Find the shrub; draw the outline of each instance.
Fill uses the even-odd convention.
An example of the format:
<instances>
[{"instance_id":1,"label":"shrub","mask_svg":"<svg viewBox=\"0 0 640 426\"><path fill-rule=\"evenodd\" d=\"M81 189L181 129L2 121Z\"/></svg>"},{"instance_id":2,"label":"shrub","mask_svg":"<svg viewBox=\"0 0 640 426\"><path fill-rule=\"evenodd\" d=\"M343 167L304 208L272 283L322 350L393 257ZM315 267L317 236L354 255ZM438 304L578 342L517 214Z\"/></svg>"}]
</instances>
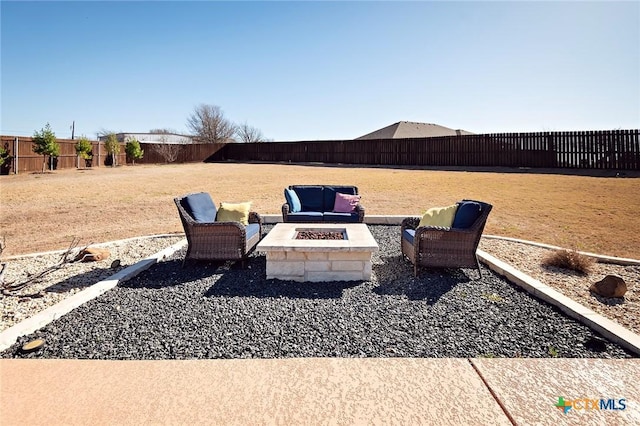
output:
<instances>
[{"instance_id":1,"label":"shrub","mask_svg":"<svg viewBox=\"0 0 640 426\"><path fill-rule=\"evenodd\" d=\"M8 160L10 156L7 148L0 146L0 167L4 165Z\"/></svg>"},{"instance_id":2,"label":"shrub","mask_svg":"<svg viewBox=\"0 0 640 426\"><path fill-rule=\"evenodd\" d=\"M118 142L117 137L114 133L108 134L104 145L107 152L111 157L111 166L115 168L116 164L117 155L120 151L120 143Z\"/></svg>"},{"instance_id":3,"label":"shrub","mask_svg":"<svg viewBox=\"0 0 640 426\"><path fill-rule=\"evenodd\" d=\"M595 262L595 260L574 250L566 250L556 250L549 254L543 259L542 264L547 267L555 267L572 270L584 274L588 274Z\"/></svg>"},{"instance_id":4,"label":"shrub","mask_svg":"<svg viewBox=\"0 0 640 426\"><path fill-rule=\"evenodd\" d=\"M53 170L53 158L60 156L60 146L58 143L54 133L51 129L48 122L45 127L39 131L36 131L32 139L33 146L32 148L34 153L38 154L43 156L43 164L42 173L44 173L46 164L46 156L48 155L50 159L50 169Z\"/></svg>"},{"instance_id":5,"label":"shrub","mask_svg":"<svg viewBox=\"0 0 640 426\"><path fill-rule=\"evenodd\" d=\"M81 158L84 159L86 165L86 160L90 160L92 157L91 153L92 151L92 145L90 141L83 135L78 141L75 146L75 150L80 159Z\"/></svg>"},{"instance_id":6,"label":"shrub","mask_svg":"<svg viewBox=\"0 0 640 426\"><path fill-rule=\"evenodd\" d=\"M126 143L125 147L125 151L128 157L131 158L133 164L135 165L135 160L143 157L144 152L141 148L139 141L137 139L133 138Z\"/></svg>"}]
</instances>

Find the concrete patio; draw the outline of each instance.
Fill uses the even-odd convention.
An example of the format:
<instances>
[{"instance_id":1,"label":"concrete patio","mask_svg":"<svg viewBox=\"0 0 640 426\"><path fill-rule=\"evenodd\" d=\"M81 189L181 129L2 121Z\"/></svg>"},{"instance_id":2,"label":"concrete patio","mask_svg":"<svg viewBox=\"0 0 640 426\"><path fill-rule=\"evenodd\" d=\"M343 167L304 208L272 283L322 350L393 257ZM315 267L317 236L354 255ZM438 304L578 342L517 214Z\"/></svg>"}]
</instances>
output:
<instances>
[{"instance_id":1,"label":"concrete patio","mask_svg":"<svg viewBox=\"0 0 640 426\"><path fill-rule=\"evenodd\" d=\"M387 359L299 358L267 360L110 361L82 360L0 360L0 423L4 425L157 424L405 424L477 425L482 424L548 424L569 425L610 424L639 424L640 360L566 359ZM577 399L616 400L610 409L593 409L582 403L564 413L556 405L560 396L566 401ZM621 409L619 399L624 399L625 409Z\"/></svg>"},{"instance_id":2,"label":"concrete patio","mask_svg":"<svg viewBox=\"0 0 640 426\"><path fill-rule=\"evenodd\" d=\"M287 358L283 359L230 359L129 361L62 359L0 359L0 425L149 424L405 424L477 425L482 424L548 424L571 425L609 424L640 424L640 382L640 359L428 358ZM610 339L633 349L638 348L638 337L601 320L544 291L545 300L558 306L569 315L589 322ZM157 259L150 259L103 288L95 289L92 298L114 286L126 275L138 273L155 263ZM506 266L493 261L488 263L515 282L524 281ZM569 410L558 406L560 399L576 403ZM70 306L50 315L54 317L74 308ZM28 328L43 326L35 323L20 331L28 334ZM531 293L542 292L540 288L533 286Z\"/></svg>"}]
</instances>

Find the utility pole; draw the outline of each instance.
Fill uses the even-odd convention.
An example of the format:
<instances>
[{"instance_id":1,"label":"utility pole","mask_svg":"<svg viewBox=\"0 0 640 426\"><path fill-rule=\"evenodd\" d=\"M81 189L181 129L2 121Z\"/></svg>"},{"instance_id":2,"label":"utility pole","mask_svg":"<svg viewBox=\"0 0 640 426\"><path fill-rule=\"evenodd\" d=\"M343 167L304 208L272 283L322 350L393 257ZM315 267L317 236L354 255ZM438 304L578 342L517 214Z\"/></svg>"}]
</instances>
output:
<instances>
[{"instance_id":1,"label":"utility pole","mask_svg":"<svg viewBox=\"0 0 640 426\"><path fill-rule=\"evenodd\" d=\"M75 123L75 119L72 123L71 129L72 131L71 139L74 140Z\"/></svg>"}]
</instances>

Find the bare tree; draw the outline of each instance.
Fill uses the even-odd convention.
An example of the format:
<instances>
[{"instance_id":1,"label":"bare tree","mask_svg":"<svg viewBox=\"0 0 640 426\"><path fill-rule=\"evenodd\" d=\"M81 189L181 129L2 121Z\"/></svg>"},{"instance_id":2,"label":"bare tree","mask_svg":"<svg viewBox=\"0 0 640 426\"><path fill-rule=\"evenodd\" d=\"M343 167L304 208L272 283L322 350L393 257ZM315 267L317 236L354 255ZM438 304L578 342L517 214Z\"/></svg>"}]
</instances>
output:
<instances>
[{"instance_id":1,"label":"bare tree","mask_svg":"<svg viewBox=\"0 0 640 426\"><path fill-rule=\"evenodd\" d=\"M149 133L154 134L177 134L177 133L174 129L166 128L155 128L149 130Z\"/></svg>"},{"instance_id":2,"label":"bare tree","mask_svg":"<svg viewBox=\"0 0 640 426\"><path fill-rule=\"evenodd\" d=\"M199 139L205 143L219 143L226 142L235 134L235 125L226 118L222 110L218 106L206 104L200 104L195 108L193 113L188 117L187 124L188 129Z\"/></svg>"},{"instance_id":3,"label":"bare tree","mask_svg":"<svg viewBox=\"0 0 640 426\"><path fill-rule=\"evenodd\" d=\"M251 143L252 142L265 142L267 141L260 130L256 128L249 125L245 122L246 123L241 124L236 127L236 136L239 142Z\"/></svg>"},{"instance_id":4,"label":"bare tree","mask_svg":"<svg viewBox=\"0 0 640 426\"><path fill-rule=\"evenodd\" d=\"M179 154L183 150L183 145L177 144L170 144L166 142L166 136L161 138L162 143L156 144L151 145L151 149L155 152L162 156L166 163L170 163L175 162Z\"/></svg>"}]
</instances>

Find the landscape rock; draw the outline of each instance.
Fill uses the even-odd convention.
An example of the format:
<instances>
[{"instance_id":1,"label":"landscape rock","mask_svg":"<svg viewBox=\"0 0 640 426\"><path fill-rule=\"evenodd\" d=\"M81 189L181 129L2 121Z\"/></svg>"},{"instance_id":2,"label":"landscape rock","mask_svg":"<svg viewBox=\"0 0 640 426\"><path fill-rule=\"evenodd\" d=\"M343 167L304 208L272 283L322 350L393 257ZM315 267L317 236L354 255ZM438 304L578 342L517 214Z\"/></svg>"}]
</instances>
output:
<instances>
[{"instance_id":1,"label":"landscape rock","mask_svg":"<svg viewBox=\"0 0 640 426\"><path fill-rule=\"evenodd\" d=\"M603 297L608 298L619 298L623 297L627 291L627 286L625 282L621 277L614 275L607 275L601 280L595 283L590 287L590 291L591 291Z\"/></svg>"},{"instance_id":2,"label":"landscape rock","mask_svg":"<svg viewBox=\"0 0 640 426\"><path fill-rule=\"evenodd\" d=\"M109 258L110 254L110 251L106 249L94 248L88 248L81 250L74 260L75 261L89 262L90 261L101 261Z\"/></svg>"}]
</instances>

